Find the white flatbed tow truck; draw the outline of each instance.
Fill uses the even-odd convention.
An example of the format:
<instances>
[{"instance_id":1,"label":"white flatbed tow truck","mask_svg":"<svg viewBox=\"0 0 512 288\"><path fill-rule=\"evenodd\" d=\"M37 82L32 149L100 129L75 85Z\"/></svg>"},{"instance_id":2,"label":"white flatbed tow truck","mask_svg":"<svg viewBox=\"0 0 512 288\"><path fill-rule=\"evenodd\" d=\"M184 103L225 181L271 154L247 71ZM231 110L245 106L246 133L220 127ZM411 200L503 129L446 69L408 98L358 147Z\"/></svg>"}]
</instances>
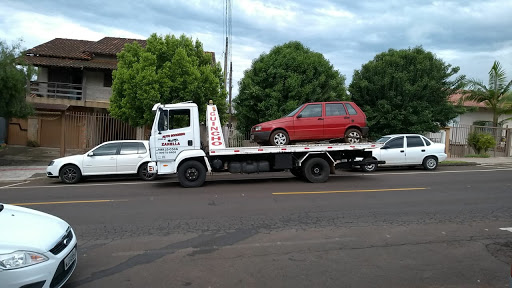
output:
<instances>
[{"instance_id":1,"label":"white flatbed tow truck","mask_svg":"<svg viewBox=\"0 0 512 288\"><path fill-rule=\"evenodd\" d=\"M381 144L363 143L353 144L337 143L272 146L244 147L227 147L223 136L221 123L217 109L211 102L207 107L206 121L207 147L202 147L201 143L200 126L197 104L189 102L174 104L155 104L152 110L156 113L150 137L150 152L152 161L148 165L148 172L162 174L177 174L180 184L184 187L198 187L204 184L207 173L223 172L238 173L257 173L281 171L288 170L297 177L310 182L318 183L327 181L330 174L335 174L335 168L348 168L378 162L372 158L372 150Z\"/></svg>"}]
</instances>

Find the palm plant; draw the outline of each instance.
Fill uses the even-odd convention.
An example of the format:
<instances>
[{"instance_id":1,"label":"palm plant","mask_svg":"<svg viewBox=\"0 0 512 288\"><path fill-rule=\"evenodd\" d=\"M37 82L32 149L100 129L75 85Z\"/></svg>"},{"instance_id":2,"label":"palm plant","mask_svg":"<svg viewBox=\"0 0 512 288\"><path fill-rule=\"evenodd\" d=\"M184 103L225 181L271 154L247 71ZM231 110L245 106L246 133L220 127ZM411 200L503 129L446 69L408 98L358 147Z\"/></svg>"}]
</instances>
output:
<instances>
[{"instance_id":1,"label":"palm plant","mask_svg":"<svg viewBox=\"0 0 512 288\"><path fill-rule=\"evenodd\" d=\"M512 80L507 83L505 72L504 70L498 61L494 61L493 65L489 72L489 82L488 86L485 86L482 81L474 79L467 80L467 86L470 90L465 92L462 98L465 101L472 101L486 105L493 113L493 126L498 128L499 122L498 120L501 115L512 114L512 94L510 91L512 84ZM512 117L506 119L512 119Z\"/></svg>"}]
</instances>

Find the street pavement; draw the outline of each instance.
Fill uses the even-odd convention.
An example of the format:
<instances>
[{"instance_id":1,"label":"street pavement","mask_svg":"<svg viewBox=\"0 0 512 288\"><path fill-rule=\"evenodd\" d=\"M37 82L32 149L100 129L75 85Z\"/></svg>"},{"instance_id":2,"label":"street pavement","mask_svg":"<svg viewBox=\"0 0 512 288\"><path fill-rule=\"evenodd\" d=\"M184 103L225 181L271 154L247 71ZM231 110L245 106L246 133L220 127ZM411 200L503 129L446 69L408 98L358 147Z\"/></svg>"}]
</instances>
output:
<instances>
[{"instance_id":1,"label":"street pavement","mask_svg":"<svg viewBox=\"0 0 512 288\"><path fill-rule=\"evenodd\" d=\"M111 287L390 287L507 287L512 256L512 233L501 228L512 228L512 195L511 168L497 168L478 166L451 166L432 171L417 169L384 169L375 173L343 172L324 183L305 183L286 173L209 176L205 186L191 189L181 188L173 176L152 182L133 180L90 179L75 185L66 185L43 178L0 189L1 201L43 211L65 219L75 230L79 244L78 265L66 288Z\"/></svg>"}]
</instances>

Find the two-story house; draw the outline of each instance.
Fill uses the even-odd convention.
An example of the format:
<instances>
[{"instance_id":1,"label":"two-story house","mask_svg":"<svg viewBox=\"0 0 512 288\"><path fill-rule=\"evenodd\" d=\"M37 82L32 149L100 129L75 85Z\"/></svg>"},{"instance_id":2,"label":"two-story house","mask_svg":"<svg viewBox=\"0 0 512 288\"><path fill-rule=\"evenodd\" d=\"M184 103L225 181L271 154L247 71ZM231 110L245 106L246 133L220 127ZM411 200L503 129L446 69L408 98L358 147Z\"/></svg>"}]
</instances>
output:
<instances>
[{"instance_id":1,"label":"two-story house","mask_svg":"<svg viewBox=\"0 0 512 288\"><path fill-rule=\"evenodd\" d=\"M145 47L146 40L106 37L98 41L92 41L56 38L26 51L22 61L38 68L37 79L31 80L26 99L35 107L35 115L27 119L12 119L9 123L8 144L28 145L26 141L39 144L44 147L65 147L69 149L85 149L107 140L122 139L134 139L136 135L136 129L110 117L107 110L112 92L112 72L117 66L116 54L120 52L126 43L137 42Z\"/></svg>"}]
</instances>

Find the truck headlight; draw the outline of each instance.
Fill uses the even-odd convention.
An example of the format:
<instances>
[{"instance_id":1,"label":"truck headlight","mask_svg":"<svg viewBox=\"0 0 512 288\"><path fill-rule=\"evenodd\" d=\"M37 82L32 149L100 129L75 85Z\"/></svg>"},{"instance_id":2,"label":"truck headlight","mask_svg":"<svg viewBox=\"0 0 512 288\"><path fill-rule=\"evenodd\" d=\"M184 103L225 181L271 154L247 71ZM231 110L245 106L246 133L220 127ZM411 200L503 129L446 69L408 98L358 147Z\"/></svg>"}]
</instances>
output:
<instances>
[{"instance_id":1,"label":"truck headlight","mask_svg":"<svg viewBox=\"0 0 512 288\"><path fill-rule=\"evenodd\" d=\"M0 254L0 269L9 270L21 268L41 263L49 260L49 258L41 254L33 252L27 251L17 251L7 254Z\"/></svg>"},{"instance_id":2,"label":"truck headlight","mask_svg":"<svg viewBox=\"0 0 512 288\"><path fill-rule=\"evenodd\" d=\"M263 128L260 126L255 126L254 129L254 131L259 131Z\"/></svg>"}]
</instances>

